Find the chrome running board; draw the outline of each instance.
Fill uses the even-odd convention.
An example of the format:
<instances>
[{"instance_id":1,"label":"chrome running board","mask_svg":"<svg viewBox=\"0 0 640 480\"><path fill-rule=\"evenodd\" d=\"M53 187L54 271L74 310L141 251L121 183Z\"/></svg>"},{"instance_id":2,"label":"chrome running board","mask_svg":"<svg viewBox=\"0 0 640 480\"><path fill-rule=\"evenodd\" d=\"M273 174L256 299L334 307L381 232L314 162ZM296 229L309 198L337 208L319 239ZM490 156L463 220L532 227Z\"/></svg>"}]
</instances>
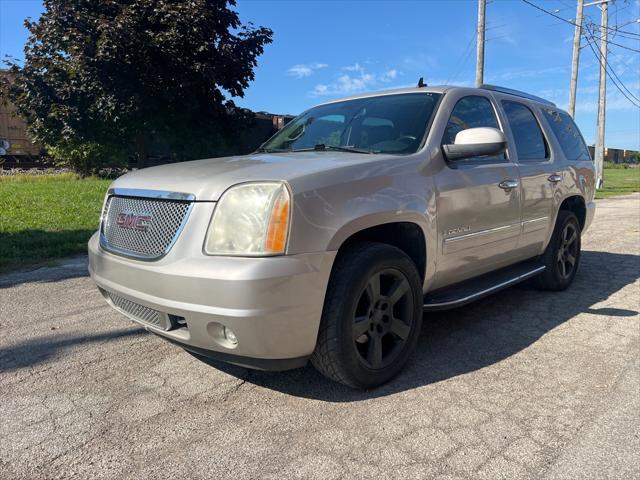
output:
<instances>
[{"instance_id":1,"label":"chrome running board","mask_svg":"<svg viewBox=\"0 0 640 480\"><path fill-rule=\"evenodd\" d=\"M424 311L430 311L442 310L459 307L477 300L524 281L541 273L546 267L534 261L528 261L468 280L456 285L441 289L428 294L424 299Z\"/></svg>"}]
</instances>

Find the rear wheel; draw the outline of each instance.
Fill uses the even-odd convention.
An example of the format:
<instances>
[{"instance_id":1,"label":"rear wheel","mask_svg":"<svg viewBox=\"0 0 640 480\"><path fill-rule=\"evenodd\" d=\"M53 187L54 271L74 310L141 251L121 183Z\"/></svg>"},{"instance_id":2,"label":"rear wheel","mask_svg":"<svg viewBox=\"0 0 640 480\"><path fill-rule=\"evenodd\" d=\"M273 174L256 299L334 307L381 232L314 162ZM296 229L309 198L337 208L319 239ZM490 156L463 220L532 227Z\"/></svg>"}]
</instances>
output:
<instances>
[{"instance_id":1,"label":"rear wheel","mask_svg":"<svg viewBox=\"0 0 640 480\"><path fill-rule=\"evenodd\" d=\"M336 261L328 287L317 344L311 360L314 366L327 377L352 387L369 388L383 384L397 374L406 362L416 345L422 321L422 291L420 277L412 260L400 250L389 245L370 243L358 243L340 255Z\"/></svg>"},{"instance_id":2,"label":"rear wheel","mask_svg":"<svg viewBox=\"0 0 640 480\"><path fill-rule=\"evenodd\" d=\"M561 210L558 215L553 235L542 257L542 262L546 267L545 271L536 279L536 286L540 289L558 291L563 290L569 287L575 276L579 265L581 248L581 238L580 225L576 216L571 211Z\"/></svg>"}]
</instances>

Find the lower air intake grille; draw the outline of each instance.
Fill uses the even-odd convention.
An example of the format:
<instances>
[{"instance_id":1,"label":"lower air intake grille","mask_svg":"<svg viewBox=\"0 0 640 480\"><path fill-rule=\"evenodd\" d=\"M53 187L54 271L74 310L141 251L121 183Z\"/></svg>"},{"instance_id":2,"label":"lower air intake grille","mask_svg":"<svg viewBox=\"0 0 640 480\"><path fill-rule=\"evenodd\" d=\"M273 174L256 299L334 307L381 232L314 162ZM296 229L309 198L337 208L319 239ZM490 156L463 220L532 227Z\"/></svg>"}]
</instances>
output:
<instances>
[{"instance_id":1,"label":"lower air intake grille","mask_svg":"<svg viewBox=\"0 0 640 480\"><path fill-rule=\"evenodd\" d=\"M161 312L139 304L113 293L109 292L108 294L114 306L120 310L136 319L159 328L166 329L166 322Z\"/></svg>"}]
</instances>

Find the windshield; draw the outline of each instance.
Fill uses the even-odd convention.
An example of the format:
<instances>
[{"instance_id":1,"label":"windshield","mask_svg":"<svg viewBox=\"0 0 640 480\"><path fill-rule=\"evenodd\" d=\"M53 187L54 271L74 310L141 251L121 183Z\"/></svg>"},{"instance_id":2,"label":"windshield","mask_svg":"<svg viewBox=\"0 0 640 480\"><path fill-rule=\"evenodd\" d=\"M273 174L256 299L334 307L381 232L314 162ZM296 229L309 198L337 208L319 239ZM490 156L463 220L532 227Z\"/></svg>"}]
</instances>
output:
<instances>
[{"instance_id":1,"label":"windshield","mask_svg":"<svg viewBox=\"0 0 640 480\"><path fill-rule=\"evenodd\" d=\"M343 101L314 107L293 120L271 139L263 145L259 151L270 152L313 150L329 150L352 151L363 153L384 153L407 154L416 152L420 146L440 95L436 93L420 92L422 93L397 94Z\"/></svg>"}]
</instances>

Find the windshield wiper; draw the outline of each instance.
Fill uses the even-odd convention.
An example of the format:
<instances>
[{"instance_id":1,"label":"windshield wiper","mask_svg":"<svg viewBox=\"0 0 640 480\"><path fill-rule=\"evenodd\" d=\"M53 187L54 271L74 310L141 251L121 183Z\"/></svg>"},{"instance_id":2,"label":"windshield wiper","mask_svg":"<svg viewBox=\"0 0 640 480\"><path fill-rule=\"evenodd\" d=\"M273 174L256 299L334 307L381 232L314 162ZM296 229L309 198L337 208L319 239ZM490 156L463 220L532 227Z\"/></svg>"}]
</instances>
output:
<instances>
[{"instance_id":1,"label":"windshield wiper","mask_svg":"<svg viewBox=\"0 0 640 480\"><path fill-rule=\"evenodd\" d=\"M356 147L348 146L338 146L322 144L317 144L313 148L309 148L290 150L293 152L319 151L339 151L355 153L368 154L372 154L373 152L369 150L364 149L360 149Z\"/></svg>"}]
</instances>

